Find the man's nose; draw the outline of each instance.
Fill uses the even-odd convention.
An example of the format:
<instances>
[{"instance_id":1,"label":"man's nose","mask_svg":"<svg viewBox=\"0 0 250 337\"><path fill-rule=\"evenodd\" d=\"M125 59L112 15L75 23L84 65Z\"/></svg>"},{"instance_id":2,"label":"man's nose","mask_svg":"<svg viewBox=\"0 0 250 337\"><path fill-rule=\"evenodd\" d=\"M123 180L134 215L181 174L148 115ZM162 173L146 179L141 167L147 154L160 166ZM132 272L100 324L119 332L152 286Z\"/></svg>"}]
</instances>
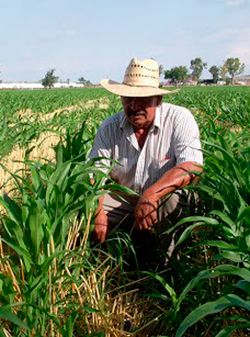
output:
<instances>
[{"instance_id":1,"label":"man's nose","mask_svg":"<svg viewBox=\"0 0 250 337\"><path fill-rule=\"evenodd\" d=\"M129 104L130 108L134 111L138 109L140 109L140 105L138 101L138 99L137 101L134 97L133 100L132 98Z\"/></svg>"}]
</instances>

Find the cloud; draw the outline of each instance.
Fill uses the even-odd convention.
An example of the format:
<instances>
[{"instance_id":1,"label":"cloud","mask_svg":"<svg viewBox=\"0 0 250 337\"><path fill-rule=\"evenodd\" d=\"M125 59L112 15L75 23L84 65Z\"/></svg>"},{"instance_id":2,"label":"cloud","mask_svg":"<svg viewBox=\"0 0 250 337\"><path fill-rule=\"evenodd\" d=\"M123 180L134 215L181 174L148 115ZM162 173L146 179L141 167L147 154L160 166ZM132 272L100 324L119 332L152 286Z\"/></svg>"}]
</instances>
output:
<instances>
[{"instance_id":1,"label":"cloud","mask_svg":"<svg viewBox=\"0 0 250 337\"><path fill-rule=\"evenodd\" d=\"M243 31L242 31L237 40L231 42L228 49L228 57L239 57L241 61L245 63L248 70L249 68L250 70L250 63L249 65L250 55L250 43L249 45L250 37L250 29L248 29Z\"/></svg>"},{"instance_id":2,"label":"cloud","mask_svg":"<svg viewBox=\"0 0 250 337\"><path fill-rule=\"evenodd\" d=\"M224 3L226 6L231 7L238 7L242 6L246 4L246 0L219 0L219 1Z\"/></svg>"}]
</instances>

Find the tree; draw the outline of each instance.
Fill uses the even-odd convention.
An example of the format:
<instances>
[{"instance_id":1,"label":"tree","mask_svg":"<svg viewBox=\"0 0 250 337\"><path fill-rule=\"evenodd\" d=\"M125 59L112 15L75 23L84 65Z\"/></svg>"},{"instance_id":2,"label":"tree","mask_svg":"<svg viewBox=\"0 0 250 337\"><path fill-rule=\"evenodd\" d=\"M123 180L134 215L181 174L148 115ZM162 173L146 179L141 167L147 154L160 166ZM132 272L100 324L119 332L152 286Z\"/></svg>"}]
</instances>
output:
<instances>
[{"instance_id":1,"label":"tree","mask_svg":"<svg viewBox=\"0 0 250 337\"><path fill-rule=\"evenodd\" d=\"M215 82L216 84L219 79L220 71L220 67L219 67L215 65L211 66L209 69L209 71L212 75L214 84Z\"/></svg>"},{"instance_id":2,"label":"tree","mask_svg":"<svg viewBox=\"0 0 250 337\"><path fill-rule=\"evenodd\" d=\"M53 87L56 82L58 81L59 77L58 77L54 75L55 71L55 69L52 69L48 71L47 72L45 76L42 80L42 84L45 88L49 88L49 89Z\"/></svg>"},{"instance_id":3,"label":"tree","mask_svg":"<svg viewBox=\"0 0 250 337\"><path fill-rule=\"evenodd\" d=\"M159 76L160 76L164 73L164 69L163 65L159 65Z\"/></svg>"},{"instance_id":4,"label":"tree","mask_svg":"<svg viewBox=\"0 0 250 337\"><path fill-rule=\"evenodd\" d=\"M234 84L234 82L235 76L240 74L244 71L245 67L245 64L240 62L239 58L228 58L225 62L223 66L224 70L226 70L229 75L230 75L231 79L231 83Z\"/></svg>"},{"instance_id":5,"label":"tree","mask_svg":"<svg viewBox=\"0 0 250 337\"><path fill-rule=\"evenodd\" d=\"M80 77L78 80L78 82L86 86L88 86L92 85L91 81L87 80L83 77Z\"/></svg>"},{"instance_id":6,"label":"tree","mask_svg":"<svg viewBox=\"0 0 250 337\"><path fill-rule=\"evenodd\" d=\"M191 60L190 64L190 68L192 71L191 75L193 80L199 81L201 75L204 68L205 69L207 67L207 63L203 62L201 58L198 57L192 60Z\"/></svg>"},{"instance_id":7,"label":"tree","mask_svg":"<svg viewBox=\"0 0 250 337\"><path fill-rule=\"evenodd\" d=\"M177 83L184 82L188 77L188 70L186 66L180 66L172 68L169 70L164 71L164 78L167 79L171 79L172 82L174 82L174 84L179 84Z\"/></svg>"}]
</instances>

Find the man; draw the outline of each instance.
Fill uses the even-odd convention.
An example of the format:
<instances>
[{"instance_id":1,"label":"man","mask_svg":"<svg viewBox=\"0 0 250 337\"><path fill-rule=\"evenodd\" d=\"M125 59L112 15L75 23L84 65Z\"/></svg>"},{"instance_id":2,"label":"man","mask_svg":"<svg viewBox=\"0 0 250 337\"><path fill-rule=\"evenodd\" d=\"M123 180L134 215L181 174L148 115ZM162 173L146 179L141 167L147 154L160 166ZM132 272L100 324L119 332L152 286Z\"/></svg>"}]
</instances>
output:
<instances>
[{"instance_id":1,"label":"man","mask_svg":"<svg viewBox=\"0 0 250 337\"><path fill-rule=\"evenodd\" d=\"M118 162L111 170L111 177L120 184L132 189L138 195L132 196L122 195L122 199L114 195L106 195L100 198L95 220L94 235L99 242L104 242L107 237L110 228L124 223L129 224L137 234L137 238L142 241L153 233L162 234L170 224L176 223L181 216L190 213L185 211L189 206L189 196L182 188L191 183L195 176L194 171L201 171L201 166L203 162L198 127L190 111L185 108L162 102L162 96L173 92L159 88L159 65L152 59L140 61L134 57L127 67L122 85L110 80L101 80L101 85L110 92L120 96L124 111L118 113L104 121L97 133L90 157L107 157L102 162L110 166L109 158Z\"/></svg>"}]
</instances>

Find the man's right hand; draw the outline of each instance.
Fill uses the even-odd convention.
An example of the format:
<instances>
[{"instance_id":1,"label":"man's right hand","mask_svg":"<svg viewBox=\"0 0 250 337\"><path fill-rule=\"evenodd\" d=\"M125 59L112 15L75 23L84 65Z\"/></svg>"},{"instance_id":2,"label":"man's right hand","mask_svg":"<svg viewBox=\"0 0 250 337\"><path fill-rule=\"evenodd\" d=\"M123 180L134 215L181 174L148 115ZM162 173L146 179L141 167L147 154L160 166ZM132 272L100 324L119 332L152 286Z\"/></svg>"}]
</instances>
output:
<instances>
[{"instance_id":1,"label":"man's right hand","mask_svg":"<svg viewBox=\"0 0 250 337\"><path fill-rule=\"evenodd\" d=\"M102 209L96 216L94 225L94 229L93 236L94 234L94 239L99 242L102 243L104 242L107 236L108 230L108 218L104 211Z\"/></svg>"}]
</instances>

